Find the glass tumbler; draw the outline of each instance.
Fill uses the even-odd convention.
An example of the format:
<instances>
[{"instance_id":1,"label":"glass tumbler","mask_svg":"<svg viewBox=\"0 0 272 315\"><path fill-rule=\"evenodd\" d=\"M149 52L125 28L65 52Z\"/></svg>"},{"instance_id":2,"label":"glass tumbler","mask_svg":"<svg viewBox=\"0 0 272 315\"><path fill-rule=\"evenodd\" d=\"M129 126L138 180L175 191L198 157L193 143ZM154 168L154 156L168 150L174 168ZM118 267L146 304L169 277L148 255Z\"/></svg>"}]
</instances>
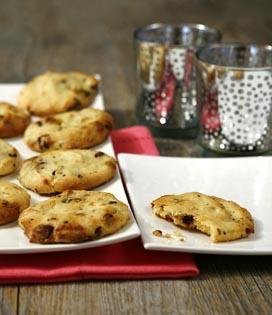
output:
<instances>
[{"instance_id":1,"label":"glass tumbler","mask_svg":"<svg viewBox=\"0 0 272 315\"><path fill-rule=\"evenodd\" d=\"M195 73L194 56L196 49L201 47L209 43L220 41L221 35L219 31L200 24L179 24L175 25L163 24L153 24L136 30L134 34L137 62L137 71L139 80L139 97L137 107L137 116L141 123L148 125L155 134L160 136L181 137L196 137L197 108L196 103L196 92Z\"/></svg>"},{"instance_id":2,"label":"glass tumbler","mask_svg":"<svg viewBox=\"0 0 272 315\"><path fill-rule=\"evenodd\" d=\"M204 147L220 153L232 154L236 155L264 153L272 148L272 46L245 45L239 44L212 44L201 49L196 53L197 81L197 98L199 113L199 126L198 139L200 144Z\"/></svg>"}]
</instances>

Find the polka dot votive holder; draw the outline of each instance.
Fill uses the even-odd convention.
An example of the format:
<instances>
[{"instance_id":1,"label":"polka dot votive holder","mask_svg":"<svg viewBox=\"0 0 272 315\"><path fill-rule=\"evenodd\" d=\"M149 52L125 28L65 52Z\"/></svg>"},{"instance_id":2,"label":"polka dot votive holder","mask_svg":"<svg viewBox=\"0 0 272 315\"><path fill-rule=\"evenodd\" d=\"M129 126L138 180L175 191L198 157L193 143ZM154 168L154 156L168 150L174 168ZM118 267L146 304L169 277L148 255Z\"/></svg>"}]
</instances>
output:
<instances>
[{"instance_id":1,"label":"polka dot votive holder","mask_svg":"<svg viewBox=\"0 0 272 315\"><path fill-rule=\"evenodd\" d=\"M197 99L199 114L199 124L198 141L203 147L217 152L235 155L256 154L262 153L272 149L272 46L267 46L232 44L210 44L197 51L196 56L197 82Z\"/></svg>"},{"instance_id":2,"label":"polka dot votive holder","mask_svg":"<svg viewBox=\"0 0 272 315\"><path fill-rule=\"evenodd\" d=\"M194 56L196 49L202 47L208 43L218 42L221 38L221 34L216 30L200 24L153 24L139 29L134 32L135 48L136 52L138 80L139 84L139 98L137 106L137 116L140 122L150 127L151 131L156 135L176 138L183 137L196 137L197 114L195 73Z\"/></svg>"}]
</instances>

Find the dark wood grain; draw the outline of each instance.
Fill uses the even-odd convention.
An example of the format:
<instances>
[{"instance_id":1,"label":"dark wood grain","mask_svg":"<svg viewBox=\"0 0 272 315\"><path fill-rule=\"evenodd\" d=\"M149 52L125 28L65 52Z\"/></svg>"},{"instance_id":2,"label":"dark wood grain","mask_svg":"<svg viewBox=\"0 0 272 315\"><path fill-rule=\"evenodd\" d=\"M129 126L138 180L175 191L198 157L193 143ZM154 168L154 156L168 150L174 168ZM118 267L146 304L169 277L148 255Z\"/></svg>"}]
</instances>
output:
<instances>
[{"instance_id":1,"label":"dark wood grain","mask_svg":"<svg viewBox=\"0 0 272 315\"><path fill-rule=\"evenodd\" d=\"M57 70L78 70L101 73L103 80L103 90L107 107L114 116L118 127L128 126L136 123L135 113L136 91L132 31L138 27L154 22L198 22L210 25L221 30L226 41L234 41L264 43L271 42L272 17L271 13L272 5L271 0L152 0L133 1L121 0L106 1L74 0L44 1L28 0L22 1L2 0L0 8L0 82L19 82L28 80L35 75L48 69ZM270 314L272 297L272 257L231 257L200 255L196 257L202 275L194 279L178 280L132 281L94 281L49 285L22 285L19 292L17 287L0 287L0 314L47 314L212 314ZM191 140L176 140L155 138L162 155L200 156L203 151Z\"/></svg>"}]
</instances>

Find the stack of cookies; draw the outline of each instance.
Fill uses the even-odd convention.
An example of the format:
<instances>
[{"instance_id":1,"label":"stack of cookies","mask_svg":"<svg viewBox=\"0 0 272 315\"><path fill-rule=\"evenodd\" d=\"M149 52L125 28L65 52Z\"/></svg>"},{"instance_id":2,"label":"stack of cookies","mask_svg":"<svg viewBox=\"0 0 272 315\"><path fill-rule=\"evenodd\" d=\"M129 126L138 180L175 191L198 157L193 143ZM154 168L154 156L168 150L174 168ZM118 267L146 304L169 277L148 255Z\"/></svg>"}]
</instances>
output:
<instances>
[{"instance_id":1,"label":"stack of cookies","mask_svg":"<svg viewBox=\"0 0 272 315\"><path fill-rule=\"evenodd\" d=\"M55 195L44 201L30 206L30 197L27 191L17 185L4 181L0 181L0 224L5 224L17 220L31 242L42 243L69 243L97 239L117 231L129 221L130 217L128 207L109 193L90 191L94 188L109 181L115 176L116 168L116 162L114 158L100 151L95 151L93 147L105 141L113 127L113 117L107 112L89 107L96 97L100 82L93 76L77 72L61 73L47 72L35 78L24 87L17 98L17 106L5 103L0 103L0 138L14 137L24 134L24 141L31 150L41 153L36 156L21 162L20 153L8 143L0 139L0 177L19 170L18 180L22 186L40 195ZM31 123L31 114L41 118L34 117Z\"/></svg>"}]
</instances>

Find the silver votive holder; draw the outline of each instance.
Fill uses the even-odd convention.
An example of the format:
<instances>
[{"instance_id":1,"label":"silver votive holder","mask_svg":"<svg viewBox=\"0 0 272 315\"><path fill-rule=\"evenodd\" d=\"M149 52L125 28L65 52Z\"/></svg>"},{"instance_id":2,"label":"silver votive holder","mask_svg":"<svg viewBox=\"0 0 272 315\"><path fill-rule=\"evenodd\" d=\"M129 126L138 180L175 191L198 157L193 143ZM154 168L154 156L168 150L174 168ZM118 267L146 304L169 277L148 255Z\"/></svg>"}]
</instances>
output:
<instances>
[{"instance_id":1,"label":"silver votive holder","mask_svg":"<svg viewBox=\"0 0 272 315\"><path fill-rule=\"evenodd\" d=\"M200 144L207 149L222 153L238 155L263 153L272 149L272 46L245 45L239 44L211 44L199 50L196 54L197 76L197 97L199 112L199 126L198 139Z\"/></svg>"},{"instance_id":2,"label":"silver votive holder","mask_svg":"<svg viewBox=\"0 0 272 315\"><path fill-rule=\"evenodd\" d=\"M208 43L220 41L221 37L220 32L212 28L199 24L178 24L174 25L166 24L153 24L136 30L134 34L137 62L137 69L139 85L139 98L137 106L137 116L141 123L148 125L155 134L160 136L179 137L192 137L196 136L197 111L196 100L196 90L194 56L196 49L202 47Z\"/></svg>"}]
</instances>

